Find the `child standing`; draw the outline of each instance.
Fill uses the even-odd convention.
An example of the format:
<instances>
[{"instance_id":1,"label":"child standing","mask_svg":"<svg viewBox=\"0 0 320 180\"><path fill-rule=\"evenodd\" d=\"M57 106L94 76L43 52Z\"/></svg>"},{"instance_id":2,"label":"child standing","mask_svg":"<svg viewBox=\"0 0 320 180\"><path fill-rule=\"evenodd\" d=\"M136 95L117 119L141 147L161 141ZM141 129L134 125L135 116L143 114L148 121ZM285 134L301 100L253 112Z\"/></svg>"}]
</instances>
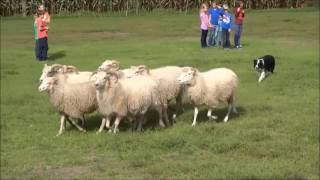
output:
<instances>
[{"instance_id":1,"label":"child standing","mask_svg":"<svg viewBox=\"0 0 320 180\"><path fill-rule=\"evenodd\" d=\"M224 4L223 7L224 11L222 15L222 30L223 48L229 48L231 47L230 40L230 35L232 24L232 17L231 13L228 12L229 8L227 4Z\"/></svg>"},{"instance_id":2,"label":"child standing","mask_svg":"<svg viewBox=\"0 0 320 180\"><path fill-rule=\"evenodd\" d=\"M34 21L33 26L34 32L35 48L35 55L37 60L40 60L39 56L39 52L38 39L38 31L37 27L38 29L37 23L37 19L38 17L37 12L34 16Z\"/></svg>"},{"instance_id":3,"label":"child standing","mask_svg":"<svg viewBox=\"0 0 320 180\"><path fill-rule=\"evenodd\" d=\"M235 48L241 48L240 39L242 31L242 26L245 13L243 7L243 2L241 1L237 2L239 3L239 7L236 8L235 13L235 29L234 42Z\"/></svg>"},{"instance_id":4,"label":"child standing","mask_svg":"<svg viewBox=\"0 0 320 180\"><path fill-rule=\"evenodd\" d=\"M37 27L38 45L38 57L40 61L43 61L47 59L48 45L48 32L50 20L50 16L48 12L45 9L44 5L42 4L38 6L38 10L39 16L37 19Z\"/></svg>"},{"instance_id":5,"label":"child standing","mask_svg":"<svg viewBox=\"0 0 320 180\"><path fill-rule=\"evenodd\" d=\"M48 43L47 36L48 38L48 31L46 26L43 20L41 14L37 19L36 21L37 25L38 47L38 54L37 56L40 61L43 61L47 59Z\"/></svg>"},{"instance_id":6,"label":"child standing","mask_svg":"<svg viewBox=\"0 0 320 180\"><path fill-rule=\"evenodd\" d=\"M209 22L208 13L207 15L208 8L206 4L204 2L201 6L200 11L200 17L201 25L200 23L201 33L201 47L204 48L208 47L207 44L206 40L207 38L208 30L209 26Z\"/></svg>"},{"instance_id":7,"label":"child standing","mask_svg":"<svg viewBox=\"0 0 320 180\"><path fill-rule=\"evenodd\" d=\"M208 34L209 38L208 43L209 46L213 46L217 44L217 36L218 26L218 22L220 10L218 7L216 2L214 1L212 1L212 6L208 11L209 17L209 21L212 28L209 28Z\"/></svg>"},{"instance_id":8,"label":"child standing","mask_svg":"<svg viewBox=\"0 0 320 180\"><path fill-rule=\"evenodd\" d=\"M222 47L223 42L222 41L222 17L223 16L219 15L218 25L217 36L216 34L217 40L217 42L218 46Z\"/></svg>"}]
</instances>

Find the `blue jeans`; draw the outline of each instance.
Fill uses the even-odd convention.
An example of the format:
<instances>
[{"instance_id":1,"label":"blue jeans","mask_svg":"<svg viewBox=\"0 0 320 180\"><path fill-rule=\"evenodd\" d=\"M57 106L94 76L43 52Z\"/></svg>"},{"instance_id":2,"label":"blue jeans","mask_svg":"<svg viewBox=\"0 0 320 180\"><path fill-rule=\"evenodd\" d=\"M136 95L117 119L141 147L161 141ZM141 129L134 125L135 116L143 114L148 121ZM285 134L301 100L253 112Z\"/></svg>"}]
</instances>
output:
<instances>
[{"instance_id":1,"label":"blue jeans","mask_svg":"<svg viewBox=\"0 0 320 180\"><path fill-rule=\"evenodd\" d=\"M229 33L228 29L222 29L222 38L223 46L222 44L223 48L230 48L231 46L229 36L230 38L230 31Z\"/></svg>"},{"instance_id":2,"label":"blue jeans","mask_svg":"<svg viewBox=\"0 0 320 180\"><path fill-rule=\"evenodd\" d=\"M37 60L41 59L40 58L39 53L39 46L38 39L36 39L35 42L35 55Z\"/></svg>"},{"instance_id":3,"label":"blue jeans","mask_svg":"<svg viewBox=\"0 0 320 180\"><path fill-rule=\"evenodd\" d=\"M234 41L234 45L237 46L235 47L240 46L240 39L242 31L242 23L241 25L237 24L235 24L235 28Z\"/></svg>"},{"instance_id":4,"label":"blue jeans","mask_svg":"<svg viewBox=\"0 0 320 180\"><path fill-rule=\"evenodd\" d=\"M217 31L217 40L216 41L217 45L222 46L223 42L222 41L222 29L221 31Z\"/></svg>"},{"instance_id":5,"label":"blue jeans","mask_svg":"<svg viewBox=\"0 0 320 180\"><path fill-rule=\"evenodd\" d=\"M46 36L45 38L42 38L38 39L38 53L37 57L38 57L40 61L43 61L47 59L48 44L48 40Z\"/></svg>"},{"instance_id":6,"label":"blue jeans","mask_svg":"<svg viewBox=\"0 0 320 180\"><path fill-rule=\"evenodd\" d=\"M218 27L219 26L215 25L213 27L209 29L208 36L209 36L208 43L209 46L213 46L217 44L217 35Z\"/></svg>"}]
</instances>

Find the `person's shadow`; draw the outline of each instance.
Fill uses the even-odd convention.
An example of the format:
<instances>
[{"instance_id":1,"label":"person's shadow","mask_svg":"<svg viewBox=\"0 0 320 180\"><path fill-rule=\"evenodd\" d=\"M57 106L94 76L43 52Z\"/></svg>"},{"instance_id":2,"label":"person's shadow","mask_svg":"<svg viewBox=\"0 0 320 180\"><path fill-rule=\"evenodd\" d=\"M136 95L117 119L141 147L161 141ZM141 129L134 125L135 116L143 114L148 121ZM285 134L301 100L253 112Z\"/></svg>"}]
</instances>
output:
<instances>
[{"instance_id":1,"label":"person's shadow","mask_svg":"<svg viewBox=\"0 0 320 180\"><path fill-rule=\"evenodd\" d=\"M63 50L61 51L59 51L52 54L48 57L48 61L49 60L53 61L63 57L67 55L66 54L65 52L67 51Z\"/></svg>"}]
</instances>

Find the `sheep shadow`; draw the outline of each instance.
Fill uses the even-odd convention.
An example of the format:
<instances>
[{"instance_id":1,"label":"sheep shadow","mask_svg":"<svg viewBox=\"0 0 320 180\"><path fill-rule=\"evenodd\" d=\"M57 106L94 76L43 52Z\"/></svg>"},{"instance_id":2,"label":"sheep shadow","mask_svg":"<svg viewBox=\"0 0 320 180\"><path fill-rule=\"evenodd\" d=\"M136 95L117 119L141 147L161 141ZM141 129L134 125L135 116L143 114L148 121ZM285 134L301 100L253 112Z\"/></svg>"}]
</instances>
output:
<instances>
[{"instance_id":1,"label":"sheep shadow","mask_svg":"<svg viewBox=\"0 0 320 180\"><path fill-rule=\"evenodd\" d=\"M64 50L60 51L59 51L52 54L48 57L48 60L53 61L54 61L61 58L66 56L66 51Z\"/></svg>"},{"instance_id":2,"label":"sheep shadow","mask_svg":"<svg viewBox=\"0 0 320 180\"><path fill-rule=\"evenodd\" d=\"M207 116L208 108L201 108L203 107L199 108L199 112L197 118L197 122L201 122L212 121L219 122L217 123L223 122L223 120L225 116L227 113L228 109L227 107L214 109L212 112L212 115L218 116L218 119L214 120L208 118ZM246 114L246 110L244 107L240 106L236 106L236 108L238 112L238 114L234 114L233 112L230 113L228 121L236 119L236 118L245 114ZM191 105L186 105L185 107L184 105L185 111L185 112L192 111L192 115L193 113L194 107ZM170 118L173 114L175 112L173 109L169 109L168 113ZM181 113L176 117L178 118L182 113ZM190 119L191 120L193 119L193 115Z\"/></svg>"},{"instance_id":3,"label":"sheep shadow","mask_svg":"<svg viewBox=\"0 0 320 180\"><path fill-rule=\"evenodd\" d=\"M94 114L92 115L86 116L86 120L84 126L85 129L90 132L91 131L98 131L100 127L102 120L102 116L98 114ZM158 117L159 117L157 113L153 111L151 111L146 114L146 118L147 120L143 127L144 130L150 129L154 129L158 127ZM118 128L122 132L128 131L132 131L132 123L128 120L125 117L121 122ZM116 117L111 117L110 124L112 126L114 122L115 118Z\"/></svg>"},{"instance_id":4,"label":"sheep shadow","mask_svg":"<svg viewBox=\"0 0 320 180\"><path fill-rule=\"evenodd\" d=\"M218 116L218 119L214 120L214 121L219 123L223 121L228 111L228 109L226 106L225 108L221 108L215 109L212 111L212 115L214 115ZM246 114L246 109L241 106L236 106L238 113L239 114L236 114L232 112L230 113L228 122L231 121L235 120L236 118L245 114ZM207 111L209 111L205 108L206 109L203 109L199 112L197 121L201 122L212 121L212 120L207 117Z\"/></svg>"},{"instance_id":5,"label":"sheep shadow","mask_svg":"<svg viewBox=\"0 0 320 180\"><path fill-rule=\"evenodd\" d=\"M197 121L198 122L202 123L200 122L214 121L218 123L223 122L223 120L227 112L228 108L226 107L224 108L220 108L213 110L212 114L218 116L218 119L216 120L209 119L207 116L207 108L201 108L198 114ZM146 113L146 120L147 120L144 125L143 123L143 130L151 130L160 129L159 122L159 116L157 112L152 110ZM84 128L88 131L98 131L99 128L101 124L102 118L102 116L98 114L94 114L92 115L86 116L86 120L84 126ZM118 129L122 132L132 132L132 123L125 119L123 119L120 124ZM236 109L237 107L238 114L230 113L229 120L230 121L234 120L239 116L246 114L246 109L241 106L237 106ZM172 120L172 116L176 109L172 108L168 108L168 113L170 124L169 126L173 125ZM183 107L185 107L185 112L189 111L193 111L193 106L189 105ZM114 118L111 118L111 122L110 125L113 125L114 121ZM181 112L180 115L182 114Z\"/></svg>"}]
</instances>

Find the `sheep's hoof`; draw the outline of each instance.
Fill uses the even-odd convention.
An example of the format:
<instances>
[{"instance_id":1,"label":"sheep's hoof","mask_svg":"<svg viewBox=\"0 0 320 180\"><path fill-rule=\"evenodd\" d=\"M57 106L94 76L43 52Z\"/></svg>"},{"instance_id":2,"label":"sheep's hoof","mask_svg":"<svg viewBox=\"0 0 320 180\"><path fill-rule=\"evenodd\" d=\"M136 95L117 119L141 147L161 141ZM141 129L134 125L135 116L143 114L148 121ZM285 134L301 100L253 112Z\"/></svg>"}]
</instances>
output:
<instances>
[{"instance_id":1,"label":"sheep's hoof","mask_svg":"<svg viewBox=\"0 0 320 180\"><path fill-rule=\"evenodd\" d=\"M57 137L62 135L62 133L58 132L60 133L56 134Z\"/></svg>"},{"instance_id":2,"label":"sheep's hoof","mask_svg":"<svg viewBox=\"0 0 320 180\"><path fill-rule=\"evenodd\" d=\"M192 123L192 127L195 127L196 125L196 123Z\"/></svg>"},{"instance_id":3,"label":"sheep's hoof","mask_svg":"<svg viewBox=\"0 0 320 180\"><path fill-rule=\"evenodd\" d=\"M212 119L215 120L219 119L218 118L218 116L213 115L209 117Z\"/></svg>"},{"instance_id":4,"label":"sheep's hoof","mask_svg":"<svg viewBox=\"0 0 320 180\"><path fill-rule=\"evenodd\" d=\"M225 118L224 120L225 124L228 120L228 118Z\"/></svg>"},{"instance_id":5,"label":"sheep's hoof","mask_svg":"<svg viewBox=\"0 0 320 180\"><path fill-rule=\"evenodd\" d=\"M159 122L159 126L162 128L165 128L165 124L162 122L160 124Z\"/></svg>"},{"instance_id":6,"label":"sheep's hoof","mask_svg":"<svg viewBox=\"0 0 320 180\"><path fill-rule=\"evenodd\" d=\"M173 114L173 115L172 119L176 119L176 114Z\"/></svg>"},{"instance_id":7,"label":"sheep's hoof","mask_svg":"<svg viewBox=\"0 0 320 180\"><path fill-rule=\"evenodd\" d=\"M108 133L112 133L112 130L110 129L109 128Z\"/></svg>"},{"instance_id":8,"label":"sheep's hoof","mask_svg":"<svg viewBox=\"0 0 320 180\"><path fill-rule=\"evenodd\" d=\"M113 133L115 134L120 131L118 129L114 129Z\"/></svg>"}]
</instances>

